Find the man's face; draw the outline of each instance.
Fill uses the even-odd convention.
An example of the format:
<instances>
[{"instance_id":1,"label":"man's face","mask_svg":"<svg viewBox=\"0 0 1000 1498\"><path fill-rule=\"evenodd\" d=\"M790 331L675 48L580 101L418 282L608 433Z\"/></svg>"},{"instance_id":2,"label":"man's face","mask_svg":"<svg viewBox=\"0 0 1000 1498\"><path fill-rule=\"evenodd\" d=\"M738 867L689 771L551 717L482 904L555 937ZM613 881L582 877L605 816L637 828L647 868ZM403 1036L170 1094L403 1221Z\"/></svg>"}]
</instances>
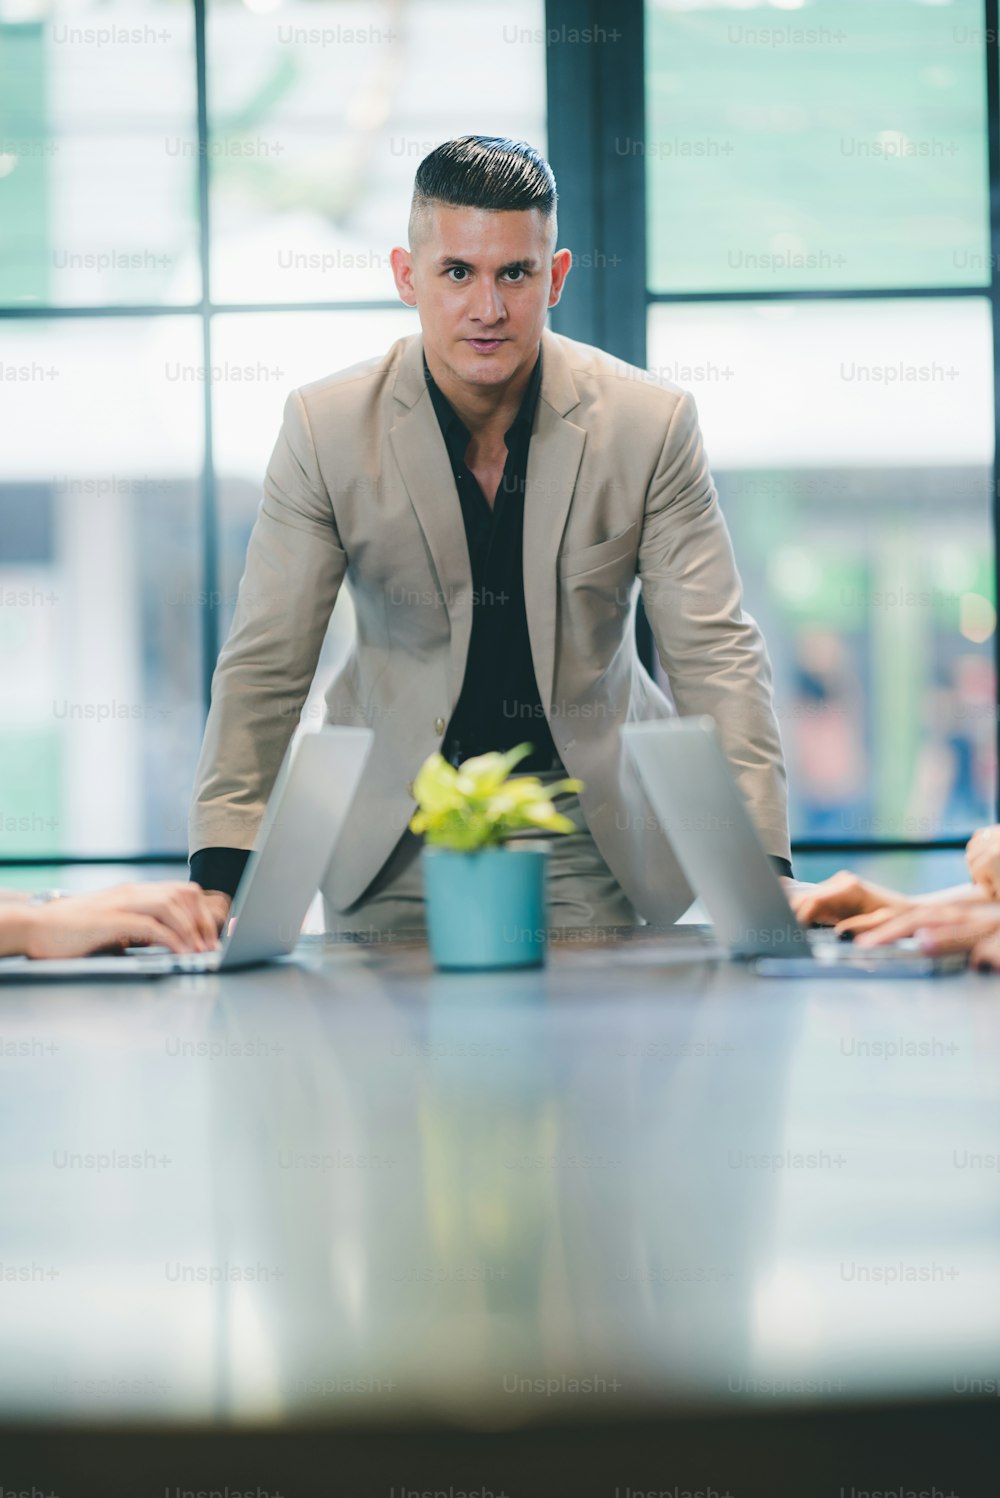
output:
<instances>
[{"instance_id":1,"label":"man's face","mask_svg":"<svg viewBox=\"0 0 1000 1498\"><path fill-rule=\"evenodd\" d=\"M568 249L552 254L551 223L536 210L495 211L435 204L423 213L413 250L393 249L392 262L397 289L403 301L418 308L429 363L442 364L457 381L472 387L502 387L533 363L548 309L557 303L572 260Z\"/></svg>"}]
</instances>

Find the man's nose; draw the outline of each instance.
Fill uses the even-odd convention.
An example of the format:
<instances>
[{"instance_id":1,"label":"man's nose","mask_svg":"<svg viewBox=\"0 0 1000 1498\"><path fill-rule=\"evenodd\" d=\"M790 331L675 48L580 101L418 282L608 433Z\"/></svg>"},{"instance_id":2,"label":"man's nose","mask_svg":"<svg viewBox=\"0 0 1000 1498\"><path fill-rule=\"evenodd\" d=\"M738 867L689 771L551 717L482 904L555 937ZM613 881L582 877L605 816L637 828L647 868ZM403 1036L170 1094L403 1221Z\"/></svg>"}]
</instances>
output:
<instances>
[{"instance_id":1,"label":"man's nose","mask_svg":"<svg viewBox=\"0 0 1000 1498\"><path fill-rule=\"evenodd\" d=\"M473 317L487 326L491 326L503 319L505 315L505 311L502 299L496 286L489 282L484 282L477 291L472 312Z\"/></svg>"}]
</instances>

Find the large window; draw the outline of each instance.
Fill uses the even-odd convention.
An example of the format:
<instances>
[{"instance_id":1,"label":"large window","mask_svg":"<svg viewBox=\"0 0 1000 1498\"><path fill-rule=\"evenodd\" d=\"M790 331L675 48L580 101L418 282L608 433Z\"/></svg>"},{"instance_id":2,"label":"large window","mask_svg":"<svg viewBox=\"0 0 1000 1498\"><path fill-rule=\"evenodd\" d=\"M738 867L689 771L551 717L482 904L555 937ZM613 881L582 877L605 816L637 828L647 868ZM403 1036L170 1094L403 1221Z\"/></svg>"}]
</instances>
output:
<instances>
[{"instance_id":1,"label":"large window","mask_svg":"<svg viewBox=\"0 0 1000 1498\"><path fill-rule=\"evenodd\" d=\"M847 843L954 839L995 816L994 360L996 243L990 232L986 18L981 0L608 0L165 0L0 0L0 857L184 854L188 802L216 650L228 630L265 469L290 389L378 352L417 325L392 288L387 251L401 241L415 164L442 138L468 131L513 134L550 150L561 189L560 226L578 261L553 324L693 390L751 609L767 633L789 768L794 838ZM353 626L346 594L335 612L307 716L312 718Z\"/></svg>"},{"instance_id":2,"label":"large window","mask_svg":"<svg viewBox=\"0 0 1000 1498\"><path fill-rule=\"evenodd\" d=\"M748 607L764 627L775 669L777 705L788 760L793 837L839 841L926 841L963 834L995 816L994 573L992 499L994 428L984 18L980 0L832 0L783 5L700 0L649 0L646 10L646 163L649 291L647 359L651 370L693 390L743 576Z\"/></svg>"},{"instance_id":3,"label":"large window","mask_svg":"<svg viewBox=\"0 0 1000 1498\"><path fill-rule=\"evenodd\" d=\"M387 252L405 239L409 193L416 164L440 141L463 132L510 133L546 149L543 1L361 0L209 0L206 12L188 1L0 0L0 681L0 856L184 854L188 805L215 647L227 631L267 462L290 389L381 351L417 324L394 294ZM335 614L316 685L322 690L351 626L347 595ZM502 57L503 67L482 66L486 53Z\"/></svg>"}]
</instances>

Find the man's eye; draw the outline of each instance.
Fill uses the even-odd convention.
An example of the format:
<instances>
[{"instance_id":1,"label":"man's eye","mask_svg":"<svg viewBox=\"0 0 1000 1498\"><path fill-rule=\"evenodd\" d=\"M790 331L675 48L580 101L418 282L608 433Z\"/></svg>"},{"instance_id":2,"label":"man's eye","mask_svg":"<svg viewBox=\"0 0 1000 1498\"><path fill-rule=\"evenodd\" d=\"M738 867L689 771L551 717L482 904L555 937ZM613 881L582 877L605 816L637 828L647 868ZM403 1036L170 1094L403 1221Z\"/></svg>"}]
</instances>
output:
<instances>
[{"instance_id":1,"label":"man's eye","mask_svg":"<svg viewBox=\"0 0 1000 1498\"><path fill-rule=\"evenodd\" d=\"M450 277L455 278L465 279L468 273L466 267L456 266L450 268L448 273Z\"/></svg>"},{"instance_id":2,"label":"man's eye","mask_svg":"<svg viewBox=\"0 0 1000 1498\"><path fill-rule=\"evenodd\" d=\"M506 273L508 278L517 281L522 280L525 275L524 267L510 267Z\"/></svg>"}]
</instances>

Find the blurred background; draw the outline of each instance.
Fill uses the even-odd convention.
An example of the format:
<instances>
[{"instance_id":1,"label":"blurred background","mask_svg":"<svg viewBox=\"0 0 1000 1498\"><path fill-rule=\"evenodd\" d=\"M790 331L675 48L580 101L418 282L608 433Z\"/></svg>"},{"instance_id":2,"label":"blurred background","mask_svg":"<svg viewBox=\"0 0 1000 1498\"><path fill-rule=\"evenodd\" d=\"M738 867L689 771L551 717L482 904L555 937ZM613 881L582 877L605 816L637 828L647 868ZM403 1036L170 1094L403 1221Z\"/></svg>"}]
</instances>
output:
<instances>
[{"instance_id":1,"label":"blurred background","mask_svg":"<svg viewBox=\"0 0 1000 1498\"><path fill-rule=\"evenodd\" d=\"M994 248L989 229L990 123L996 131L996 40L981 0L659 0L615 6L563 0L191 1L0 0L0 857L184 857L187 809L215 654L228 629L263 476L290 389L381 351L418 322L395 298L387 254L404 236L416 164L443 139L469 132L517 135L549 153L560 187L560 238L579 262L552 325L693 392L751 610L767 634L790 777L793 839L809 844L939 847L996 818ZM347 596L338 604L305 720L318 721L319 700L353 627Z\"/></svg>"}]
</instances>

